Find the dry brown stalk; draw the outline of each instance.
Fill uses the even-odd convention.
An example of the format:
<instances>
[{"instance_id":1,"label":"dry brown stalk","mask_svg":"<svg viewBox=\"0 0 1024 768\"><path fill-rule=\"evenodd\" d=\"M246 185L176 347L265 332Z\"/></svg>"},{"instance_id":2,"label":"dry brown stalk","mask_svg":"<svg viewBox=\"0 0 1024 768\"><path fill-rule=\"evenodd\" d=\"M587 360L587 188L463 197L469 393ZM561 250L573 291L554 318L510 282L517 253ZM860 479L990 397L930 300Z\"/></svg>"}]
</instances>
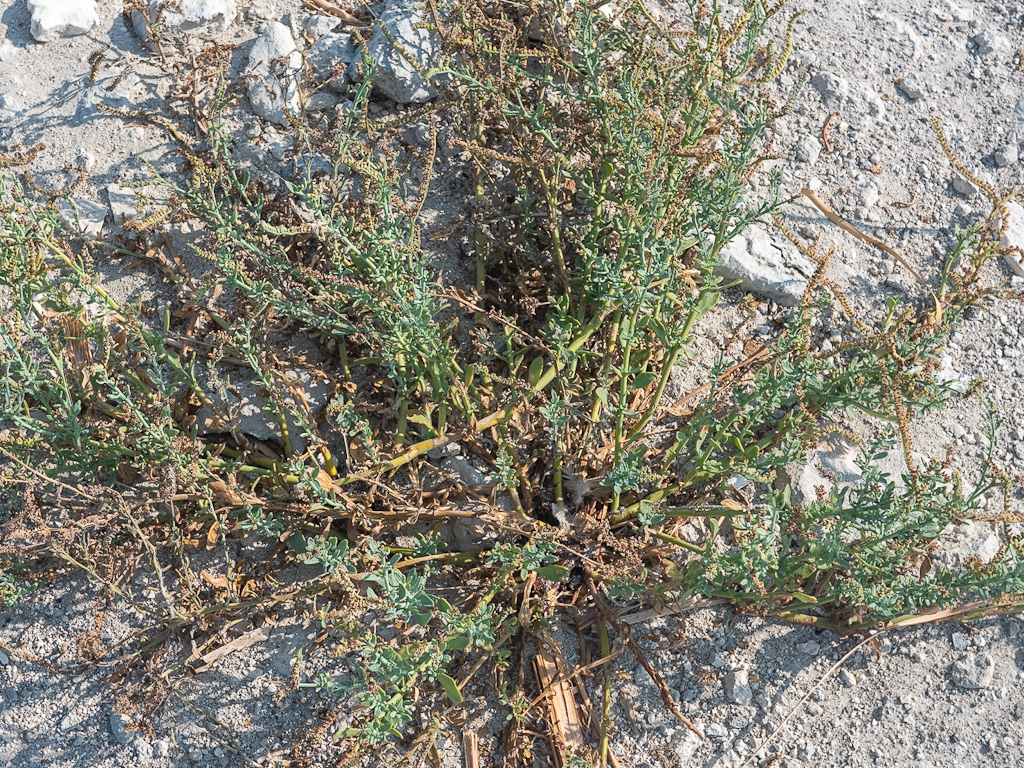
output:
<instances>
[{"instance_id":1,"label":"dry brown stalk","mask_svg":"<svg viewBox=\"0 0 1024 768\"><path fill-rule=\"evenodd\" d=\"M584 737L575 697L566 668L566 664L556 641L549 636L539 636L538 651L533 660L533 667L540 691L548 698L546 712L550 731L549 737L557 768L564 765L565 754L576 754L584 746Z\"/></svg>"},{"instance_id":2,"label":"dry brown stalk","mask_svg":"<svg viewBox=\"0 0 1024 768\"><path fill-rule=\"evenodd\" d=\"M463 733L464 761L465 768L480 768L480 761L478 739L477 733L468 730Z\"/></svg>"},{"instance_id":3,"label":"dry brown stalk","mask_svg":"<svg viewBox=\"0 0 1024 768\"><path fill-rule=\"evenodd\" d=\"M939 299L920 275L899 253L884 242L862 232L856 227L838 215L809 188L805 187L800 192L806 197L818 208L827 219L855 237L876 247L896 259L917 281L931 296L935 304L935 322L940 322L943 315Z\"/></svg>"}]
</instances>

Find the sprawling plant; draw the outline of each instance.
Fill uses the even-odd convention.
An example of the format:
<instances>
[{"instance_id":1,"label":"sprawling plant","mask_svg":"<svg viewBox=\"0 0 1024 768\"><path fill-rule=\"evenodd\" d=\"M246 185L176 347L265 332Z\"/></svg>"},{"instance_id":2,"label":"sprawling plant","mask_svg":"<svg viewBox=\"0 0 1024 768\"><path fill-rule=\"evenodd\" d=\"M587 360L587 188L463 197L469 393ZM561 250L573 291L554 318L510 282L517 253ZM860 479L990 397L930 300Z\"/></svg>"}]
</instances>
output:
<instances>
[{"instance_id":1,"label":"sprawling plant","mask_svg":"<svg viewBox=\"0 0 1024 768\"><path fill-rule=\"evenodd\" d=\"M134 224L119 244L84 241L69 234L56 205L37 205L11 174L0 175L0 280L12 308L0 326L0 414L9 485L32 494L74 493L89 507L58 537L30 502L18 513L20 541L0 549L0 600L16 599L25 559L54 553L119 589L112 557L99 546L141 547L154 565L165 600L149 631L160 639L197 624L330 594L345 610L315 609L350 672L327 671L303 685L338 694L361 714L337 735L353 744L395 739L421 710L460 705L464 688L486 660L516 724L530 717L529 697L506 673L532 637L542 644L566 589L593 613L603 658L613 631L638 655L613 600L647 597L656 605L713 598L795 622L848 631L1021 608L1024 570L1013 514L986 519L980 499L1011 484L989 457L970 488L946 459L921 460L912 449L911 424L958 394L937 376L943 343L965 309L990 299L980 277L999 249L1002 198L992 189L993 216L962 234L925 302L888 298L881 308L859 315L828 275L829 256L800 245L817 266L799 307L771 312L776 330L735 358L692 370L707 347L731 348L709 331L737 313L716 270L723 247L753 222L780 213L778 175L756 195L750 182L771 154L774 122L786 111L768 88L783 70L790 46L761 45L765 27L784 7L755 0L726 4L689 0L676 28L662 28L639 0L563 8L468 0L429 11L424 22L444 42L444 58L433 71L439 102L403 117L370 118L372 62L336 121L293 115L299 172L278 181L246 172L221 118L234 94L224 86L211 93L207 119L193 138L162 118L187 160L180 175L159 180L173 193L167 208ZM459 202L468 212L448 235L469 245L453 257L472 279L442 282L421 214L433 196L437 141L447 141L472 182ZM835 433L861 443L863 476L857 483L824 485L817 499L796 499L786 470ZM99 284L90 258L99 251L153 262L170 284L156 305L119 304ZM953 571L932 564L948 524L974 518L1003 523L1006 545L994 560ZM323 574L291 591L230 555L235 537L256 534L277 540L276 556L321 566ZM185 219L200 222L197 250L213 271L196 281L155 235ZM185 553L201 542L226 549L225 574L196 576ZM812 328L825 309L849 322L841 344L822 347ZM669 380L683 368L697 384L678 409L665 402ZM302 372L330 384L327 407L313 407ZM277 431L269 438L251 433L252 402ZM162 550L173 551L183 566L173 582L158 561ZM411 146L405 131L413 120L426 128L427 148ZM879 460L894 452L906 469L887 475ZM607 756L609 677L599 751ZM152 120L152 115L121 111L121 119ZM372 632L355 619L373 616Z\"/></svg>"}]
</instances>

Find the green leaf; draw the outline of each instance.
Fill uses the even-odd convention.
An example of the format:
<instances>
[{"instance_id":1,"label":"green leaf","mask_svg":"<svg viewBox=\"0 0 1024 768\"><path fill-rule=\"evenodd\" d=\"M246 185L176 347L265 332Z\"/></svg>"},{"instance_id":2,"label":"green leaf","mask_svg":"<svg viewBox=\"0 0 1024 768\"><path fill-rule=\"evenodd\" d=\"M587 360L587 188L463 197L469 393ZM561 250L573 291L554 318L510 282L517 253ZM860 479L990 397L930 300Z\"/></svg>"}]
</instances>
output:
<instances>
[{"instance_id":1,"label":"green leaf","mask_svg":"<svg viewBox=\"0 0 1024 768\"><path fill-rule=\"evenodd\" d=\"M412 614L412 622L420 626L427 626L432 616L431 612L428 611L424 612L417 612Z\"/></svg>"},{"instance_id":2,"label":"green leaf","mask_svg":"<svg viewBox=\"0 0 1024 768\"><path fill-rule=\"evenodd\" d=\"M799 602L809 604L815 604L819 601L813 596L803 593L799 592L794 592L789 595Z\"/></svg>"},{"instance_id":3,"label":"green leaf","mask_svg":"<svg viewBox=\"0 0 1024 768\"><path fill-rule=\"evenodd\" d=\"M668 330L665 324L659 320L652 319L649 323L649 327L663 346L668 346Z\"/></svg>"},{"instance_id":4,"label":"green leaf","mask_svg":"<svg viewBox=\"0 0 1024 768\"><path fill-rule=\"evenodd\" d=\"M697 301L696 308L699 314L705 314L711 310L716 305L720 295L720 291L709 291L702 294Z\"/></svg>"},{"instance_id":5,"label":"green leaf","mask_svg":"<svg viewBox=\"0 0 1024 768\"><path fill-rule=\"evenodd\" d=\"M418 424L426 428L431 434L436 436L436 431L434 427L433 421L431 416L427 414L411 414L407 416L407 420L412 423Z\"/></svg>"},{"instance_id":6,"label":"green leaf","mask_svg":"<svg viewBox=\"0 0 1024 768\"><path fill-rule=\"evenodd\" d=\"M297 554L305 554L307 550L305 539L301 533L297 532L289 537L287 541L290 548Z\"/></svg>"},{"instance_id":7,"label":"green leaf","mask_svg":"<svg viewBox=\"0 0 1024 768\"><path fill-rule=\"evenodd\" d=\"M654 382L658 376L652 372L645 372L636 376L631 383L629 387L629 391L632 391L645 388Z\"/></svg>"},{"instance_id":8,"label":"green leaf","mask_svg":"<svg viewBox=\"0 0 1024 768\"><path fill-rule=\"evenodd\" d=\"M557 582L566 578L570 571L568 568L558 565L550 565L535 569L535 573L551 581Z\"/></svg>"},{"instance_id":9,"label":"green leaf","mask_svg":"<svg viewBox=\"0 0 1024 768\"><path fill-rule=\"evenodd\" d=\"M442 686L448 698L455 704L462 704L463 698L454 679L448 675L442 673L438 676L438 680Z\"/></svg>"},{"instance_id":10,"label":"green leaf","mask_svg":"<svg viewBox=\"0 0 1024 768\"><path fill-rule=\"evenodd\" d=\"M471 643L471 639L466 636L456 636L446 640L444 644L445 650L454 651L458 651L466 649Z\"/></svg>"},{"instance_id":11,"label":"green leaf","mask_svg":"<svg viewBox=\"0 0 1024 768\"><path fill-rule=\"evenodd\" d=\"M531 387L536 385L539 381L543 373L544 364L543 360L543 356L539 356L531 362L528 372L528 382Z\"/></svg>"}]
</instances>

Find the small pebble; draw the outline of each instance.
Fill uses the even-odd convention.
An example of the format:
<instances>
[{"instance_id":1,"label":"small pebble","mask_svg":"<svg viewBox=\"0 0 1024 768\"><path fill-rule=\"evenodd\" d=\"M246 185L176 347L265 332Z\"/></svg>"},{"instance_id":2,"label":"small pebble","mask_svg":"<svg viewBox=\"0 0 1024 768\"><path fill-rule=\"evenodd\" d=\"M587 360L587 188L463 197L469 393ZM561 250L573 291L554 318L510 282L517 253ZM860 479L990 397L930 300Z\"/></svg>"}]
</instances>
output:
<instances>
[{"instance_id":1,"label":"small pebble","mask_svg":"<svg viewBox=\"0 0 1024 768\"><path fill-rule=\"evenodd\" d=\"M851 688L855 686L857 682L855 675L850 671L846 669L842 669L839 674L839 679L846 687Z\"/></svg>"},{"instance_id":2,"label":"small pebble","mask_svg":"<svg viewBox=\"0 0 1024 768\"><path fill-rule=\"evenodd\" d=\"M749 686L748 677L748 672L744 670L736 670L727 674L724 680L724 689L726 697L730 702L743 706L751 705L753 698L753 692Z\"/></svg>"},{"instance_id":3,"label":"small pebble","mask_svg":"<svg viewBox=\"0 0 1024 768\"><path fill-rule=\"evenodd\" d=\"M977 50L980 55L985 56L995 53L1002 55L1008 55L1014 51L1009 40L1005 37L996 33L992 30L985 30L973 38L973 42L977 45Z\"/></svg>"},{"instance_id":4,"label":"small pebble","mask_svg":"<svg viewBox=\"0 0 1024 768\"><path fill-rule=\"evenodd\" d=\"M968 179L960 174L956 173L953 180L953 187L956 192L968 198L976 196L980 191L976 185Z\"/></svg>"},{"instance_id":5,"label":"small pebble","mask_svg":"<svg viewBox=\"0 0 1024 768\"><path fill-rule=\"evenodd\" d=\"M796 145L795 150L795 154L798 161L809 164L814 164L818 159L820 155L822 147L820 141L814 136L809 135L801 138Z\"/></svg>"},{"instance_id":6,"label":"small pebble","mask_svg":"<svg viewBox=\"0 0 1024 768\"><path fill-rule=\"evenodd\" d=\"M820 644L812 640L806 642L800 643L796 645L796 649L802 653L811 656L817 656L820 651Z\"/></svg>"},{"instance_id":7,"label":"small pebble","mask_svg":"<svg viewBox=\"0 0 1024 768\"><path fill-rule=\"evenodd\" d=\"M1001 167L1012 166L1016 164L1018 160L1018 148L1013 144L1008 144L997 149L994 154L994 159L997 166Z\"/></svg>"},{"instance_id":8,"label":"small pebble","mask_svg":"<svg viewBox=\"0 0 1024 768\"><path fill-rule=\"evenodd\" d=\"M854 193L859 204L868 209L877 202L880 196L879 188L874 182L865 180L856 183L854 187Z\"/></svg>"},{"instance_id":9,"label":"small pebble","mask_svg":"<svg viewBox=\"0 0 1024 768\"><path fill-rule=\"evenodd\" d=\"M708 738L717 739L725 739L728 735L728 731L725 726L719 723L710 723L705 729L705 734Z\"/></svg>"},{"instance_id":10,"label":"small pebble","mask_svg":"<svg viewBox=\"0 0 1024 768\"><path fill-rule=\"evenodd\" d=\"M925 94L923 90L914 77L904 77L898 84L899 89L910 101L916 101L922 99Z\"/></svg>"},{"instance_id":11,"label":"small pebble","mask_svg":"<svg viewBox=\"0 0 1024 768\"><path fill-rule=\"evenodd\" d=\"M126 744L130 741L131 736L126 727L130 722L130 718L122 714L116 713L110 716L109 722L111 732L117 741L122 744Z\"/></svg>"},{"instance_id":12,"label":"small pebble","mask_svg":"<svg viewBox=\"0 0 1024 768\"><path fill-rule=\"evenodd\" d=\"M955 662L950 669L950 678L957 687L968 690L979 690L988 688L992 683L995 668L994 661L991 655L987 653L969 654L964 658Z\"/></svg>"}]
</instances>

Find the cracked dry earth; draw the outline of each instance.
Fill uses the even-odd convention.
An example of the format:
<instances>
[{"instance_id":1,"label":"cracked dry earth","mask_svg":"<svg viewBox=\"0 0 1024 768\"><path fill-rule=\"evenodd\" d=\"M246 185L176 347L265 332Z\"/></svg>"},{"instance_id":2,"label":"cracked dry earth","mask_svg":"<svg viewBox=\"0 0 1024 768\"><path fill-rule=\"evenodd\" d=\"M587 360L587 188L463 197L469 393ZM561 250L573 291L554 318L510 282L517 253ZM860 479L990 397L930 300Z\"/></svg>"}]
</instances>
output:
<instances>
[{"instance_id":1,"label":"cracked dry earth","mask_svg":"<svg viewBox=\"0 0 1024 768\"><path fill-rule=\"evenodd\" d=\"M653 683L630 661L621 666L612 708L619 725L613 745L624 766L764 766L773 754L782 768L852 766L919 768L1014 767L1024 763L1024 622L1014 617L910 628L883 634L836 666L860 641L713 608L638 624L633 633L647 647L668 646L650 656L682 710L706 735L702 740L665 713ZM863 230L893 243L924 273L934 273L952 240L953 225L966 225L986 211L983 194L952 172L929 122L936 115L964 164L1001 189L1024 185L1020 155L1024 131L1024 3L968 0L794 0L791 10L801 10L792 59L779 84L788 91L802 76L810 80L779 129L780 165L786 195L808 185ZM252 644L197 671L183 671L173 689L142 689L116 677L107 663L78 670L90 647L113 648L147 619L81 575L63 575L0 617L0 764L12 766L265 766L289 764L293 745L323 726L328 704L310 689L293 686L293 678L312 679L325 664L320 624L285 604ZM75 197L86 225L116 227L119 185L143 178L142 159L166 170L175 162L163 132L123 124L96 112L97 103L158 103L173 87L115 0L99 2L81 34L37 42L26 0L0 0L0 149L46 143L33 169L42 181L80 163L89 173ZM1016 301L968 316L949 348L948 375L986 380L982 392L1004 420L994 452L1010 468L1024 460L1024 309ZM248 51L273 21L309 34L297 36L304 52L331 26L296 2L259 0L249 3L182 3L186 10L209 6L204 25L179 20L181 34L208 34L238 46L231 61L232 77L242 76ZM857 307L868 307L886 292L914 292L913 279L897 264L844 235L806 203L794 202L785 211L792 229L837 248L836 273ZM916 448L926 456L940 455L948 444L964 465L986 450L983 404L965 398L919 429ZM498 757L504 720L483 683L469 689L465 725L440 733L438 758L445 768L464 765L462 730L476 731L485 766ZM250 160L264 171L279 170L288 145L282 132L241 105L234 117L239 132L251 142ZM956 531L946 558L992 557L993 532L975 523ZM145 289L139 274L111 268L107 284L120 299ZM115 65L90 81L90 56L105 45ZM324 744L307 756L311 765L334 765L338 757ZM157 593L142 568L128 587L140 594ZM255 537L239 544L240 553L256 557L268 544ZM558 635L569 664L577 660L575 636ZM195 649L172 639L166 658L186 658ZM393 765L398 752L364 756L367 765ZM796 713L763 752L753 754L802 701ZM196 552L192 564L197 571L217 553ZM290 575L297 583L317 572L297 566ZM134 719L122 713L148 711L151 716ZM839 340L843 329L819 329Z\"/></svg>"}]
</instances>

